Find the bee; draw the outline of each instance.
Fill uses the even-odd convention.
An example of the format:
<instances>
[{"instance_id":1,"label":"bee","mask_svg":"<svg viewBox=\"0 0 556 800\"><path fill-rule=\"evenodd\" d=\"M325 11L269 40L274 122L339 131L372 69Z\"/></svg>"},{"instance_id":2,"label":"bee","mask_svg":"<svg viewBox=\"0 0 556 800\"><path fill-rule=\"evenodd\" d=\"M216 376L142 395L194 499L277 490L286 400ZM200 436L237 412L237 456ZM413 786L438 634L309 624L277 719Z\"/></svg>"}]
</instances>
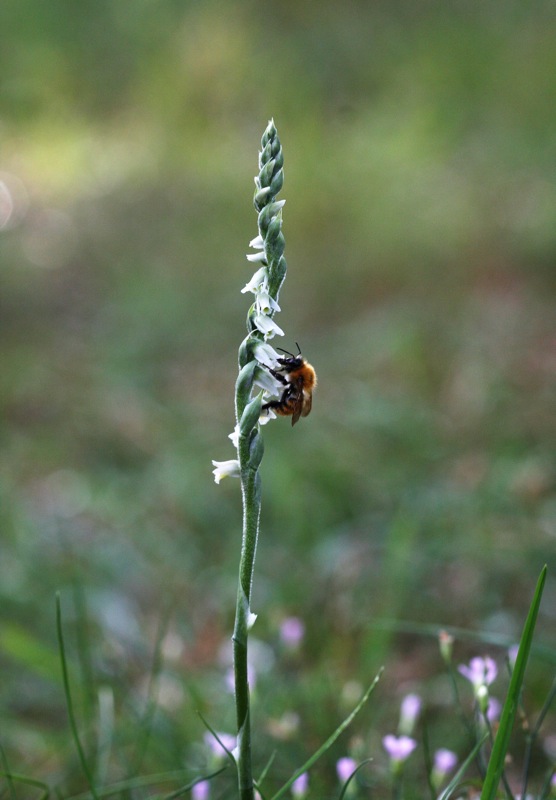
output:
<instances>
[{"instance_id":1,"label":"bee","mask_svg":"<svg viewBox=\"0 0 556 800\"><path fill-rule=\"evenodd\" d=\"M273 369L267 366L270 373L285 387L279 400L272 400L262 405L262 409L270 409L280 416L292 416L292 426L296 424L301 416L305 417L310 413L312 406L312 394L317 385L317 378L315 370L302 355L297 342L298 355L294 355L288 351L277 348L288 357L278 359L279 368Z\"/></svg>"}]
</instances>

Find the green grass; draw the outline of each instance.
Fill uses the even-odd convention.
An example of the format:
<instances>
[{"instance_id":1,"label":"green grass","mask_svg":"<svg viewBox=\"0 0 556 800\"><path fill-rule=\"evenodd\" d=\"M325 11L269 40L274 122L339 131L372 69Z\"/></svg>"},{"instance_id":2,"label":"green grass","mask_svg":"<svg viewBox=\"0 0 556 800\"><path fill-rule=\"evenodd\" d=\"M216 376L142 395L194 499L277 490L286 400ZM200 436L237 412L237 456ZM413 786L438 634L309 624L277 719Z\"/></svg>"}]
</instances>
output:
<instances>
[{"instance_id":1,"label":"green grass","mask_svg":"<svg viewBox=\"0 0 556 800\"><path fill-rule=\"evenodd\" d=\"M72 696L86 758L123 797L152 776L180 773L145 790L143 796L163 796L209 770L198 709L216 730L233 730L233 701L223 688L235 596L240 523L238 485L213 485L210 459L230 458L237 346L244 333L247 244L255 233L251 194L260 130L274 115L286 155L284 227L289 274L280 299L288 349L297 340L320 376L312 416L298 425L274 424L265 430L262 530L253 597L262 662L255 700L258 771L278 748L272 771L278 789L349 713L341 694L352 680L366 686L384 663L384 678L355 724L311 776L313 796L337 796L333 761L361 739L361 758L375 759L357 778L387 782L380 737L395 727L398 704L407 687L420 689L428 702L431 742L463 747L465 732L454 727L434 632L441 627L457 630L456 661L485 652L498 656L519 637L534 579L548 562L547 597L552 589L556 473L554 278L554 13L549 3L447 3L441 9L406 3L318 7L243 3L224 12L219 4L138 4L126 15L113 4L6 2L0 12L0 64L3 81L1 175L18 199L13 225L0 231L1 361L0 536L1 743L12 779L1 788L9 798L27 796L16 775L67 798L87 791L68 726L56 636L55 593L60 592ZM548 601L540 610L524 693L532 719L549 694L556 651ZM279 621L291 613L303 617L307 630L303 650L293 658L279 648ZM301 727L285 742L275 734L285 711L299 713ZM531 760L535 792L545 778L546 756L538 744ZM555 732L548 714L541 736Z\"/></svg>"}]
</instances>

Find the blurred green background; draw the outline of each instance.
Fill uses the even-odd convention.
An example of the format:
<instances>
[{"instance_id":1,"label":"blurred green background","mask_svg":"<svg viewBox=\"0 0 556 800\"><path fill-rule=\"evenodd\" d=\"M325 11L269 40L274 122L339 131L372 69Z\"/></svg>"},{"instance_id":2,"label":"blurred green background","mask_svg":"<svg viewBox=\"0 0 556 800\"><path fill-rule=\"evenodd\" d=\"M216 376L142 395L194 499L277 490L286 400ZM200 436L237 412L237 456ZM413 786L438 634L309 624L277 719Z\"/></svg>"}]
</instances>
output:
<instances>
[{"instance_id":1,"label":"blurred green background","mask_svg":"<svg viewBox=\"0 0 556 800\"><path fill-rule=\"evenodd\" d=\"M69 733L56 638L54 594L60 592L77 715L100 782L167 770L203 770L201 710L218 730L234 730L232 697L222 690L233 617L240 538L240 503L238 482L212 483L211 460L232 458L233 388L248 302L240 291L253 272L244 255L257 227L251 196L261 133L274 116L285 153L284 230L289 271L281 296L284 348L300 345L320 376L312 416L292 429L286 419L265 427L262 530L254 592L257 686L255 701L256 761L261 766L278 743L275 778L286 778L343 717L342 698L386 664L385 678L352 733L362 737L349 745L384 766L379 737L395 728L399 697L412 688L425 695L431 715L430 745L460 745L449 715L434 631L448 625L479 634L456 642L456 658L489 651L517 639L541 565L550 569L528 686L533 707L541 705L555 662L556 402L556 8L552 2L353 0L346 2L193 2L189 0L3 0L0 9L0 173L1 405L1 743L11 768L57 784L66 795L86 787ZM307 634L299 654L279 647L279 623L290 614L303 618ZM334 796L333 758L348 751L346 735L313 778L319 797ZM286 711L300 715L293 735L276 725Z\"/></svg>"}]
</instances>

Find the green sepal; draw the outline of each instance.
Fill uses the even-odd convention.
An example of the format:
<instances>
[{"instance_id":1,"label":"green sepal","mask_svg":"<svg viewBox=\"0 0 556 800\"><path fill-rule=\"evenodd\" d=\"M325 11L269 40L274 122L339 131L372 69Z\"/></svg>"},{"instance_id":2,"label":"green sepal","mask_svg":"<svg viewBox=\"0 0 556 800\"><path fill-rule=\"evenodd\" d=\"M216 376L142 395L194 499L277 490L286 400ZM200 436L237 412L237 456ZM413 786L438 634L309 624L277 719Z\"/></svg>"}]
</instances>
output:
<instances>
[{"instance_id":1,"label":"green sepal","mask_svg":"<svg viewBox=\"0 0 556 800\"><path fill-rule=\"evenodd\" d=\"M268 123L266 129L265 129L261 138L261 147L264 148L268 142L276 137L277 130L273 118Z\"/></svg>"},{"instance_id":2,"label":"green sepal","mask_svg":"<svg viewBox=\"0 0 556 800\"><path fill-rule=\"evenodd\" d=\"M269 256L273 256L276 249L276 244L280 238L282 239L281 244L282 246L279 255L281 255L284 249L285 241L283 235L281 237L282 221L282 214L280 210L271 221L268 226L264 240L265 252L268 258Z\"/></svg>"},{"instance_id":3,"label":"green sepal","mask_svg":"<svg viewBox=\"0 0 556 800\"><path fill-rule=\"evenodd\" d=\"M262 397L261 393L247 403L241 415L239 422L239 432L241 437L248 437L250 433L256 426L261 413ZM250 362L249 366L254 363L256 366L257 362Z\"/></svg>"},{"instance_id":4,"label":"green sepal","mask_svg":"<svg viewBox=\"0 0 556 800\"><path fill-rule=\"evenodd\" d=\"M246 364L241 369L236 380L235 390L236 392L236 411L238 420L242 417L249 400L250 395L253 385L255 370L259 364L255 359Z\"/></svg>"},{"instance_id":5,"label":"green sepal","mask_svg":"<svg viewBox=\"0 0 556 800\"><path fill-rule=\"evenodd\" d=\"M266 205L260 212L258 216L258 226L262 236L266 239L268 229L274 219L280 212L284 204L278 201L276 202L272 202Z\"/></svg>"},{"instance_id":6,"label":"green sepal","mask_svg":"<svg viewBox=\"0 0 556 800\"><path fill-rule=\"evenodd\" d=\"M257 179L256 183L257 187L254 195L253 202L255 207L258 213L264 208L268 201L268 198L271 192L271 187L267 187L261 188Z\"/></svg>"},{"instance_id":7,"label":"green sepal","mask_svg":"<svg viewBox=\"0 0 556 800\"><path fill-rule=\"evenodd\" d=\"M283 282L287 271L287 265L286 260L283 256L276 262L272 262L269 267L269 292L271 296L277 300L278 298L278 293Z\"/></svg>"},{"instance_id":8,"label":"green sepal","mask_svg":"<svg viewBox=\"0 0 556 800\"><path fill-rule=\"evenodd\" d=\"M275 174L272 179L270 186L272 196L275 196L279 193L283 186L284 180L284 171L280 168ZM277 164L277 160L275 160L275 165Z\"/></svg>"},{"instance_id":9,"label":"green sepal","mask_svg":"<svg viewBox=\"0 0 556 800\"><path fill-rule=\"evenodd\" d=\"M279 232L276 240L269 245L267 250L268 260L268 273L272 273L273 267L275 271L283 255L284 249L284 236Z\"/></svg>"},{"instance_id":10,"label":"green sepal","mask_svg":"<svg viewBox=\"0 0 556 800\"><path fill-rule=\"evenodd\" d=\"M270 159L264 165L260 171L259 175L259 179L261 187L271 186L271 184L275 168L275 163L274 159Z\"/></svg>"},{"instance_id":11,"label":"green sepal","mask_svg":"<svg viewBox=\"0 0 556 800\"><path fill-rule=\"evenodd\" d=\"M261 138L261 150L259 154L259 170L261 170L266 163L272 158L272 142L269 137L265 140L264 135L262 140Z\"/></svg>"},{"instance_id":12,"label":"green sepal","mask_svg":"<svg viewBox=\"0 0 556 800\"><path fill-rule=\"evenodd\" d=\"M238 355L238 362L240 370L249 362L255 359L254 350L256 344L260 343L261 339L255 338L252 334L248 334L248 336L244 339L239 348Z\"/></svg>"},{"instance_id":13,"label":"green sepal","mask_svg":"<svg viewBox=\"0 0 556 800\"><path fill-rule=\"evenodd\" d=\"M257 330L254 320L255 312L255 304L252 304L248 312L246 320L246 326L249 334L254 334Z\"/></svg>"},{"instance_id":14,"label":"green sepal","mask_svg":"<svg viewBox=\"0 0 556 800\"><path fill-rule=\"evenodd\" d=\"M249 446L249 468L253 470L257 470L262 460L264 453L264 441L262 436L259 431L255 428Z\"/></svg>"}]
</instances>

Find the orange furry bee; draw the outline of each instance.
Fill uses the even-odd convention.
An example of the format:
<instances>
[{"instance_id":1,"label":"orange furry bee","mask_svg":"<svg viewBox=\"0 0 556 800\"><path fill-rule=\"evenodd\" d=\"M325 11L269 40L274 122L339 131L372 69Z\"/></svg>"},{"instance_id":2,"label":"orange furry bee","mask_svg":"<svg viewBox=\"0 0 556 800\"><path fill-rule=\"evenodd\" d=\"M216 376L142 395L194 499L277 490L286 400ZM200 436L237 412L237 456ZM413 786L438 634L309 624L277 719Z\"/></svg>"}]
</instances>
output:
<instances>
[{"instance_id":1,"label":"orange furry bee","mask_svg":"<svg viewBox=\"0 0 556 800\"><path fill-rule=\"evenodd\" d=\"M298 356L280 348L279 349L289 357L277 359L280 366L277 370L267 367L274 378L285 386L280 400L273 400L263 404L262 409L270 409L280 416L292 416L292 427L301 417L305 417L310 413L312 406L312 394L317 385L317 378L315 370L302 355L298 343Z\"/></svg>"}]
</instances>

